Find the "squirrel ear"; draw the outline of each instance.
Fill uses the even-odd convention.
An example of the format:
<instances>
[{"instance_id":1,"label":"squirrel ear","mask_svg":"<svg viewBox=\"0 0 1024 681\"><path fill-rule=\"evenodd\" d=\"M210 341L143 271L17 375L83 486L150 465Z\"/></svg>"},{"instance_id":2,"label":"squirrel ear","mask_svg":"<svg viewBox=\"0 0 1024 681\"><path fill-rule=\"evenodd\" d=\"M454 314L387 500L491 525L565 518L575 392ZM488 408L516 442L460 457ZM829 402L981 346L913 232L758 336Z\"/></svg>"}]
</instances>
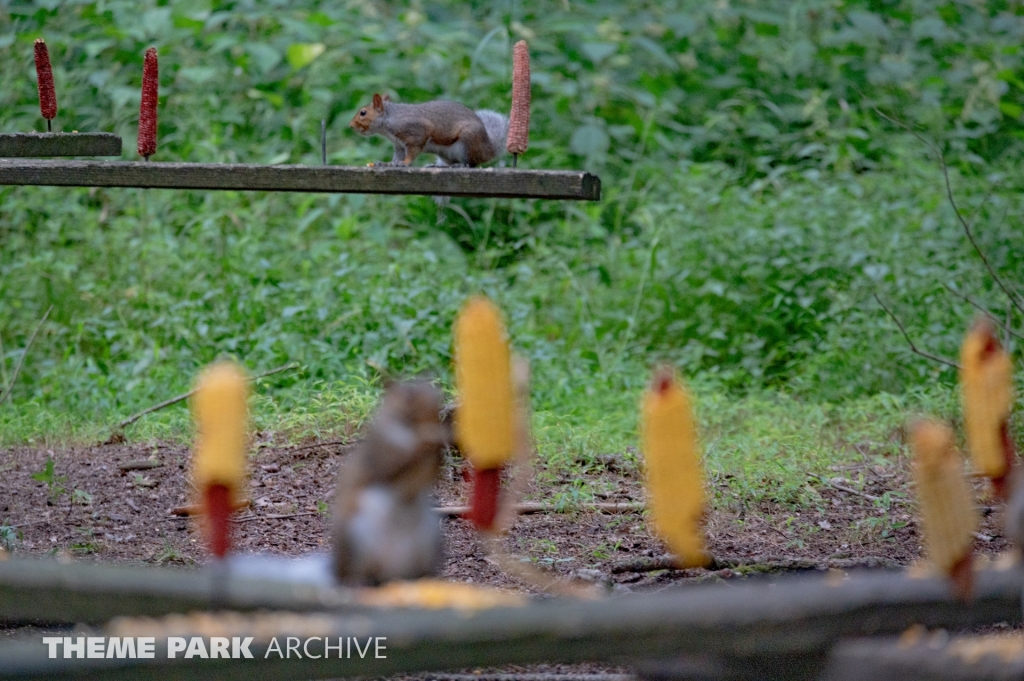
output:
<instances>
[{"instance_id":1,"label":"squirrel ear","mask_svg":"<svg viewBox=\"0 0 1024 681\"><path fill-rule=\"evenodd\" d=\"M390 101L390 96L389 94L385 94L384 96L383 94L383 101Z\"/></svg>"},{"instance_id":2,"label":"squirrel ear","mask_svg":"<svg viewBox=\"0 0 1024 681\"><path fill-rule=\"evenodd\" d=\"M379 110L383 109L383 100L381 95L374 93L372 101L374 109Z\"/></svg>"}]
</instances>

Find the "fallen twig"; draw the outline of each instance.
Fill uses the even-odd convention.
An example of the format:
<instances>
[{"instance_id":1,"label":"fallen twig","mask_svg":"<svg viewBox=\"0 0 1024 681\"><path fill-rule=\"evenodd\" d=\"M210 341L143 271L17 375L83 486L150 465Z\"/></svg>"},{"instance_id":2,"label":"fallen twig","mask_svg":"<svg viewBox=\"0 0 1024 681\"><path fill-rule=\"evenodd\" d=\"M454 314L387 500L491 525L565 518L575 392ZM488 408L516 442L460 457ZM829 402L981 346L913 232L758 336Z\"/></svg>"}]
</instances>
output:
<instances>
[{"instance_id":1,"label":"fallen twig","mask_svg":"<svg viewBox=\"0 0 1024 681\"><path fill-rule=\"evenodd\" d=\"M241 523L253 520L276 520L287 519L296 517L324 515L314 510L313 512L300 512L288 514L270 514L260 515L254 514L235 518L231 518L231 522L236 523Z\"/></svg>"},{"instance_id":2,"label":"fallen twig","mask_svg":"<svg viewBox=\"0 0 1024 681\"><path fill-rule=\"evenodd\" d=\"M643 503L595 503L563 508L536 502L525 502L516 505L516 511L520 514L545 513L566 513L575 510L590 510L607 513L630 513L643 511L645 507ZM170 515L184 517L202 514L202 507L196 503L172 508L168 511ZM469 510L469 506L446 506L435 508L436 512L443 516L460 516L466 514ZM248 517L239 520L249 520L259 518L277 519L302 515L315 515L319 512L310 512L278 516L274 514ZM251 505L251 500L244 500L236 508L243 508Z\"/></svg>"},{"instance_id":3,"label":"fallen twig","mask_svg":"<svg viewBox=\"0 0 1024 681\"><path fill-rule=\"evenodd\" d=\"M52 310L53 305L50 305L36 326L28 340L24 349L15 367L9 383L0 395L0 405L2 405L8 398L12 392L24 361L31 347L38 332Z\"/></svg>"},{"instance_id":4,"label":"fallen twig","mask_svg":"<svg viewBox=\"0 0 1024 681\"><path fill-rule=\"evenodd\" d=\"M874 293L874 297L881 307L896 324L909 345L912 352L921 356L951 367L959 370L961 366L957 362L920 350L915 344L911 338L900 320L882 301L878 294Z\"/></svg>"},{"instance_id":5,"label":"fallen twig","mask_svg":"<svg viewBox=\"0 0 1024 681\"><path fill-rule=\"evenodd\" d=\"M288 453L290 453L323 447L336 446L343 446L352 444L352 439L338 439L340 440L321 441L303 445L299 445L279 447L275 447L271 445L263 445L260 449L274 449Z\"/></svg>"},{"instance_id":6,"label":"fallen twig","mask_svg":"<svg viewBox=\"0 0 1024 681\"><path fill-rule=\"evenodd\" d=\"M903 567L897 562L887 558L878 556L844 559L819 559L789 558L773 556L735 557L712 556L710 563L703 568L708 571L715 571L725 569L743 569L766 572L796 570L815 570L834 569L845 570L859 568L898 568ZM609 571L613 574L650 572L661 570L680 570L676 557L671 555L664 555L659 557L632 559L613 564Z\"/></svg>"},{"instance_id":7,"label":"fallen twig","mask_svg":"<svg viewBox=\"0 0 1024 681\"><path fill-rule=\"evenodd\" d=\"M846 486L831 479L818 476L813 474L809 474L810 476L827 485L837 490L847 493L862 497L871 501L878 501L881 497Z\"/></svg>"},{"instance_id":8,"label":"fallen twig","mask_svg":"<svg viewBox=\"0 0 1024 681\"><path fill-rule=\"evenodd\" d=\"M188 399L194 394L194 389L185 393L159 403L137 413L123 420L116 425L115 433L132 424L147 415ZM252 377L253 381L272 375L286 371L290 371L299 367L299 362L294 362L287 365L276 368Z\"/></svg>"},{"instance_id":9,"label":"fallen twig","mask_svg":"<svg viewBox=\"0 0 1024 681\"><path fill-rule=\"evenodd\" d=\"M181 506L174 507L169 510L169 515L183 517L199 515L203 514L203 507L199 504L189 504ZM249 499L244 499L235 503L234 510L237 510L251 506L253 500Z\"/></svg>"},{"instance_id":10,"label":"fallen twig","mask_svg":"<svg viewBox=\"0 0 1024 681\"><path fill-rule=\"evenodd\" d=\"M595 511L606 513L631 513L642 512L645 508L645 504L637 502L608 502L590 503L563 507L537 502L523 502L515 505L515 509L518 514L549 513L569 513L576 510ZM469 512L469 506L446 506L435 509L442 516L461 516Z\"/></svg>"},{"instance_id":11,"label":"fallen twig","mask_svg":"<svg viewBox=\"0 0 1024 681\"><path fill-rule=\"evenodd\" d=\"M130 471L139 470L144 470L157 468L165 466L163 462L155 460L139 460L135 461L130 461L118 465L118 468L122 475Z\"/></svg>"}]
</instances>

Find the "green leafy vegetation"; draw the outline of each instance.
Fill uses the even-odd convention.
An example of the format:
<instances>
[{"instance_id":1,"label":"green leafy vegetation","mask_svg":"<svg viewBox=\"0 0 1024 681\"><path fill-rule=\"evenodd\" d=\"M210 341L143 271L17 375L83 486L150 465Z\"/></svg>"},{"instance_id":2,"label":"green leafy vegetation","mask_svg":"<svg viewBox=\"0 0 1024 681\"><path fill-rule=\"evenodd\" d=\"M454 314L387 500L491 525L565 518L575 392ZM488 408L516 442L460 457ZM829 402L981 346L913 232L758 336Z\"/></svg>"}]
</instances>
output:
<instances>
[{"instance_id":1,"label":"green leafy vegetation","mask_svg":"<svg viewBox=\"0 0 1024 681\"><path fill-rule=\"evenodd\" d=\"M972 247L947 200L939 165L921 142L885 118L895 116L937 143L949 159L953 189L994 272L1016 287L1024 258L1015 229L1024 216L1018 177L1024 105L1023 18L1011 3L839 2L351 2L10 2L0 4L0 131L43 130L36 103L32 41L42 35L50 46L58 92L57 129L118 132L133 159L143 50L157 45L161 72L158 162L172 160L318 164L320 119L327 120L330 162L359 165L389 156L385 141L360 138L346 127L354 110L378 90L408 103L443 97L504 111L510 106L510 43L527 38L533 61L533 125L525 168L587 168L601 175L605 198L597 204L510 200L457 200L440 209L428 198L32 188L0 188L0 381L7 383L42 312L54 305L0 414L0 442L106 438L116 420L187 389L199 367L225 353L239 357L254 373L298 360L303 370L262 379L256 387L255 426L297 437L351 435L373 405L380 369L395 374L430 372L450 381L450 323L467 294L484 291L503 306L517 349L532 360L538 433L550 474L635 445L635 404L653 363L671 361L695 382L714 475L743 472L738 494L804 500L804 478L787 470L822 473L852 443L874 442L879 456L893 455L891 432L915 408L955 416L954 371L914 354L875 296L887 303L919 348L951 358L976 310L952 286L1017 330L1022 321ZM189 435L187 411L178 407L146 417L127 432L131 438L183 439ZM590 493L569 487L565 502Z\"/></svg>"}]
</instances>

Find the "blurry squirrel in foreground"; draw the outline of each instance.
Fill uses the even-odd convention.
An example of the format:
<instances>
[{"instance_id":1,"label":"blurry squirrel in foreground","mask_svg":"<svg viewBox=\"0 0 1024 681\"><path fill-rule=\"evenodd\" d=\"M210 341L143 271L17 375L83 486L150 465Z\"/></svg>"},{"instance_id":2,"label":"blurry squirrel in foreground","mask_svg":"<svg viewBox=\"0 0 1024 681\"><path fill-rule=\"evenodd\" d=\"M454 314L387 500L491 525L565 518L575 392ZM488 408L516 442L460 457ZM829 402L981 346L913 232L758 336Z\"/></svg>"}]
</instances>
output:
<instances>
[{"instance_id":1,"label":"blurry squirrel in foreground","mask_svg":"<svg viewBox=\"0 0 1024 681\"><path fill-rule=\"evenodd\" d=\"M393 142L394 154L391 162L374 165L410 165L421 152L436 154L440 165L475 167L498 158L505 153L510 119L500 113L488 110L473 111L460 103L440 100L419 104L403 104L391 102L387 95L374 94L371 104L358 109L349 126L364 136L381 135Z\"/></svg>"},{"instance_id":2,"label":"blurry squirrel in foreground","mask_svg":"<svg viewBox=\"0 0 1024 681\"><path fill-rule=\"evenodd\" d=\"M376 584L395 579L411 579L433 574L439 569L441 558L441 522L433 508L432 491L442 460L447 434L440 420L442 397L439 390L425 380L395 383L387 388L381 406L368 426L363 439L342 464L338 482L333 537L334 572L339 581L354 584Z\"/></svg>"}]
</instances>

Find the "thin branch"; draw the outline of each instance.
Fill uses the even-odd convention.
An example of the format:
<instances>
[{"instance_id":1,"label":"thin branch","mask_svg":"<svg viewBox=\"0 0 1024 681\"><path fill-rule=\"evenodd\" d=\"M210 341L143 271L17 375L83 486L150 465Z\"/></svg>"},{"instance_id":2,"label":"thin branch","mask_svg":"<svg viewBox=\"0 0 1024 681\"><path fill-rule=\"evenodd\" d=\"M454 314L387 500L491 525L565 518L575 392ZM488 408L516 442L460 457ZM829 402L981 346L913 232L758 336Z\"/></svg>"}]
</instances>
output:
<instances>
[{"instance_id":1,"label":"thin branch","mask_svg":"<svg viewBox=\"0 0 1024 681\"><path fill-rule=\"evenodd\" d=\"M948 201L955 212L956 216L971 244L987 270L995 282L1019 311L1024 313L1024 309L1021 305L1016 294L1006 285L996 272L974 237L971 226L963 216L956 202L952 192L948 169L944 156L939 155L942 168Z\"/></svg>"},{"instance_id":2,"label":"thin branch","mask_svg":"<svg viewBox=\"0 0 1024 681\"><path fill-rule=\"evenodd\" d=\"M972 246L992 278L1018 311L1024 313L1018 294L1010 289L996 272L974 237L972 226L964 217L955 199L951 185L948 165L941 149L934 143L930 142L906 123L882 113L879 109L875 108L876 113L883 118L907 130L932 150L940 164L944 181L947 199Z\"/></svg>"},{"instance_id":3,"label":"thin branch","mask_svg":"<svg viewBox=\"0 0 1024 681\"><path fill-rule=\"evenodd\" d=\"M915 344L909 335L904 326L897 316L883 303L877 293L873 293L874 298L882 308L895 323L906 340L912 352L926 358L959 370L961 367L957 362L920 350Z\"/></svg>"},{"instance_id":4,"label":"thin branch","mask_svg":"<svg viewBox=\"0 0 1024 681\"><path fill-rule=\"evenodd\" d=\"M152 406L129 417L123 420L117 425L116 430L121 430L137 421L141 418L147 415L186 400L194 394L195 390L191 390L186 393L174 397ZM254 376L250 379L254 381L268 376L287 371L293 370L299 367L299 363L295 362Z\"/></svg>"},{"instance_id":5,"label":"thin branch","mask_svg":"<svg viewBox=\"0 0 1024 681\"><path fill-rule=\"evenodd\" d=\"M1004 323L986 308L966 294L956 289L951 285L947 283L946 288L960 298L971 305L984 314L997 326L1001 328L1006 333L1020 339L1024 339L1024 335L1012 329L1008 323ZM1008 301L1008 312L1012 309ZM1010 316L1008 313L1008 320Z\"/></svg>"},{"instance_id":6,"label":"thin branch","mask_svg":"<svg viewBox=\"0 0 1024 681\"><path fill-rule=\"evenodd\" d=\"M869 556L861 558L835 559L815 559L772 556L734 557L722 556L711 556L711 562L702 569L715 571L724 569L771 572L793 570L814 570L831 569L846 570L862 568L879 568L892 569L901 567L895 560L878 556ZM610 568L611 574L636 573L680 569L676 558L673 554L654 557L635 558L614 563Z\"/></svg>"},{"instance_id":7,"label":"thin branch","mask_svg":"<svg viewBox=\"0 0 1024 681\"><path fill-rule=\"evenodd\" d=\"M28 340L24 349L15 367L9 383L4 391L0 396L0 406L10 396L13 390L24 361L34 341L38 332L48 317L54 306L50 305L36 326Z\"/></svg>"}]
</instances>

